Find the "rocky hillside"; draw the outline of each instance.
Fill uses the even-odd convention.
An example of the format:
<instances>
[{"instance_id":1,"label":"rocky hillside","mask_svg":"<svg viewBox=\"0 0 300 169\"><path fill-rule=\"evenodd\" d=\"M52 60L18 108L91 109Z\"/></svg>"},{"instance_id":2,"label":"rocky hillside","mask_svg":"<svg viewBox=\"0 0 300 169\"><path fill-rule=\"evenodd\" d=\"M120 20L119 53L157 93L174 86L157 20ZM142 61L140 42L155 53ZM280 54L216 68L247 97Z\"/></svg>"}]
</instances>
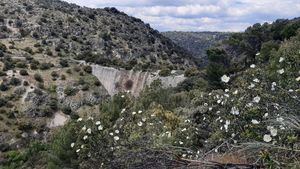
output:
<instances>
[{"instance_id":1,"label":"rocky hillside","mask_svg":"<svg viewBox=\"0 0 300 169\"><path fill-rule=\"evenodd\" d=\"M136 68L141 70L154 69L159 69L163 66L175 69L183 68L184 66L193 65L190 55L166 38L139 19L129 16L124 13L120 12L116 8L93 9L82 7L56 0L4 0L0 2L0 19L1 29L0 38L9 41L14 39L25 40L30 40L32 44L30 45L41 44L32 49L34 53L39 53L45 55L63 57L70 57L107 66L111 66L122 67L128 69Z\"/></svg>"},{"instance_id":2,"label":"rocky hillside","mask_svg":"<svg viewBox=\"0 0 300 169\"><path fill-rule=\"evenodd\" d=\"M221 41L228 39L231 34L232 33L212 32L179 32L176 31L172 32L163 32L162 34L167 37L171 39L173 42L177 44L191 53L192 53L193 57L202 59L203 64L207 63L207 55L206 50L217 45L217 44L221 43Z\"/></svg>"}]
</instances>

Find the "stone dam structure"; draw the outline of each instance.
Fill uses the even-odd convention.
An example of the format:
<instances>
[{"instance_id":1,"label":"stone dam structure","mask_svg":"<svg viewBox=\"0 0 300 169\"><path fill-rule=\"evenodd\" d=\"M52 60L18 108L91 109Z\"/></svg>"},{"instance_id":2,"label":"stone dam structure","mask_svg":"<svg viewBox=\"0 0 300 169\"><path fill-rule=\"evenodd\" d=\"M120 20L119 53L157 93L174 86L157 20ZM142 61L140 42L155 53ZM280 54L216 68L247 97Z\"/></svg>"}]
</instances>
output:
<instances>
[{"instance_id":1,"label":"stone dam structure","mask_svg":"<svg viewBox=\"0 0 300 169\"><path fill-rule=\"evenodd\" d=\"M153 81L158 80L162 81L161 82L163 87L176 87L178 84L186 79L183 74L175 75L175 72L173 75L166 77L162 77L158 75L158 72L146 72L129 70L119 69L92 64L92 69L93 75L97 77L104 87L108 92L111 96L116 94L120 92L125 92L130 91L133 96L138 96L141 91L148 85L150 85Z\"/></svg>"}]
</instances>

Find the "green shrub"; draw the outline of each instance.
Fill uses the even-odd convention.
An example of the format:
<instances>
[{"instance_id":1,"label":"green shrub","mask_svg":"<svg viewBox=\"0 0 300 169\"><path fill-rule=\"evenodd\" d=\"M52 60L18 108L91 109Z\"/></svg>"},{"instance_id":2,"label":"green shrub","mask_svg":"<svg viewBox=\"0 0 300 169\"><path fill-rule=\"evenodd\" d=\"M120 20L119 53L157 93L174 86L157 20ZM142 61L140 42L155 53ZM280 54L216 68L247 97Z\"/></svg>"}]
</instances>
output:
<instances>
[{"instance_id":1,"label":"green shrub","mask_svg":"<svg viewBox=\"0 0 300 169\"><path fill-rule=\"evenodd\" d=\"M38 82L39 82L43 83L44 81L41 75L37 73L35 74L34 75L34 79Z\"/></svg>"},{"instance_id":2,"label":"green shrub","mask_svg":"<svg viewBox=\"0 0 300 169\"><path fill-rule=\"evenodd\" d=\"M23 69L21 70L20 70L19 74L22 76L27 76L28 74L27 70Z\"/></svg>"},{"instance_id":3,"label":"green shrub","mask_svg":"<svg viewBox=\"0 0 300 169\"><path fill-rule=\"evenodd\" d=\"M165 77L171 75L171 70L170 69L165 67L166 68L162 68L159 72L159 75Z\"/></svg>"}]
</instances>

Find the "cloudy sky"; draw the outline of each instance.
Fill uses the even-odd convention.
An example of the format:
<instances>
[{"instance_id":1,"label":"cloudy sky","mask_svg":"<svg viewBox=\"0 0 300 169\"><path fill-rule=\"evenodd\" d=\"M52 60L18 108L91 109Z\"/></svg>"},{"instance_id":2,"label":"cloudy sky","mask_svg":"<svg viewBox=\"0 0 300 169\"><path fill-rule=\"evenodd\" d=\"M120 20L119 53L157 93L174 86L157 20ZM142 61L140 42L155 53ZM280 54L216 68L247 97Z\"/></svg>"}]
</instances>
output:
<instances>
[{"instance_id":1,"label":"cloudy sky","mask_svg":"<svg viewBox=\"0 0 300 169\"><path fill-rule=\"evenodd\" d=\"M289 18L300 17L300 0L66 0L64 1L75 3L79 5L93 8L114 7L132 16L138 17L159 31L175 31L173 30L182 31L242 31L250 25L259 22L261 23L274 21L278 18Z\"/></svg>"}]
</instances>

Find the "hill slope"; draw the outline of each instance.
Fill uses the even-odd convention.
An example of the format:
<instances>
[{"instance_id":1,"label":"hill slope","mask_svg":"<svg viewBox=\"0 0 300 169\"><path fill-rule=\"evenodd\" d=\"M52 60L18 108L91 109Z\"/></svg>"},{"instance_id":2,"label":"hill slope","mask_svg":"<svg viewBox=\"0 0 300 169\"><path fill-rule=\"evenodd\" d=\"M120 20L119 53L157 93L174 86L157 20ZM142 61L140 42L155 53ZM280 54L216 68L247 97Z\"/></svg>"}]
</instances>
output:
<instances>
[{"instance_id":1,"label":"hill slope","mask_svg":"<svg viewBox=\"0 0 300 169\"><path fill-rule=\"evenodd\" d=\"M183 32L173 31L175 32L169 31L171 32L163 32L162 34L167 37L171 39L173 42L177 44L191 53L192 53L193 57L202 59L205 64L207 61L207 57L206 50L216 45L222 41L228 39L231 34L232 33L212 32Z\"/></svg>"},{"instance_id":2,"label":"hill slope","mask_svg":"<svg viewBox=\"0 0 300 169\"><path fill-rule=\"evenodd\" d=\"M24 1L16 0L5 0L1 1L0 8L1 39L12 38L32 38L33 43L42 43L41 48L47 49L48 53L44 52L44 54L51 54L62 57L71 56L77 59L81 59L103 65L109 66L113 65L130 69L134 67L139 69L158 68L162 65L173 66L177 68L187 65L193 64L190 55L162 35L157 31L151 28L149 24L146 24L139 19L127 15L114 8L96 9L92 9L71 4L66 3L58 0L28 0Z\"/></svg>"}]
</instances>

